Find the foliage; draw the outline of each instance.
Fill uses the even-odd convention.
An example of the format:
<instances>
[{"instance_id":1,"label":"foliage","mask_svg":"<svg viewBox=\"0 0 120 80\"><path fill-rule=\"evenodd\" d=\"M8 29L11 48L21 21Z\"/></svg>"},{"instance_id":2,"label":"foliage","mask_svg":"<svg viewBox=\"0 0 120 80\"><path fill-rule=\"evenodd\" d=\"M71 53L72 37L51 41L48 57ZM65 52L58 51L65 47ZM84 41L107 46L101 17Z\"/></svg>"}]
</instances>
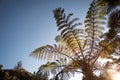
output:
<instances>
[{"instance_id":1,"label":"foliage","mask_svg":"<svg viewBox=\"0 0 120 80\"><path fill-rule=\"evenodd\" d=\"M35 74L37 73L33 74L25 70L22 69L24 68L20 69L22 68L18 69L1 69L0 72L0 80L48 80L48 74L47 73L41 74L42 73L37 74L39 73ZM19 63L19 62L18 61L18 63Z\"/></svg>"},{"instance_id":2,"label":"foliage","mask_svg":"<svg viewBox=\"0 0 120 80\"><path fill-rule=\"evenodd\" d=\"M0 64L0 71L2 69L3 65Z\"/></svg>"},{"instance_id":3,"label":"foliage","mask_svg":"<svg viewBox=\"0 0 120 80\"><path fill-rule=\"evenodd\" d=\"M22 61L17 62L17 66L16 64L14 68L15 70L22 69L23 69L22 65Z\"/></svg>"},{"instance_id":4,"label":"foliage","mask_svg":"<svg viewBox=\"0 0 120 80\"><path fill-rule=\"evenodd\" d=\"M0 80L33 80L32 75L31 77L32 74L28 72L19 72L15 70L11 70L5 69L7 70L0 70Z\"/></svg>"},{"instance_id":5,"label":"foliage","mask_svg":"<svg viewBox=\"0 0 120 80\"><path fill-rule=\"evenodd\" d=\"M104 6L104 10L106 13L107 15L110 11L111 13L111 10L115 8L115 7L120 5L120 1L118 0L96 0L99 4L100 6Z\"/></svg>"}]
</instances>

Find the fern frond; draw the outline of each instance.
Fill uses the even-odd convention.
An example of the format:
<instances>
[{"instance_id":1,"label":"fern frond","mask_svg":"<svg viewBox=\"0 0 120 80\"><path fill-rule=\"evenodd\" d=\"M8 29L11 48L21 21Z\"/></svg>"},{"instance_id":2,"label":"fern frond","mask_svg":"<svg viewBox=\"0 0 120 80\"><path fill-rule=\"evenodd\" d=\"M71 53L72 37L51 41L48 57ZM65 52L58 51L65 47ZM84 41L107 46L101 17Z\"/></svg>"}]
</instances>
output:
<instances>
[{"instance_id":1,"label":"fern frond","mask_svg":"<svg viewBox=\"0 0 120 80\"><path fill-rule=\"evenodd\" d=\"M89 36L91 36L92 41L90 42L92 42L96 41L94 39L96 35L97 38L97 34L95 34L99 32L98 38L101 33L102 36L102 30L105 28L101 26L100 27L97 25L101 25L105 24L105 21L103 20L107 19L103 16L102 17L100 13L99 15L100 11L102 14L102 11L97 4L99 4L94 0L93 1L90 6L89 10L86 16L86 20L84 21L85 23L86 31ZM97 28L98 28L98 29L97 30ZM93 43L91 43L91 44L92 44Z\"/></svg>"},{"instance_id":2,"label":"fern frond","mask_svg":"<svg viewBox=\"0 0 120 80\"><path fill-rule=\"evenodd\" d=\"M90 60L90 56L94 54L94 52L95 54L97 50L96 50L98 46L97 45L100 40L100 36L103 35L103 31L102 31L104 28L104 26L101 26L105 24L105 22L106 18L105 18L103 9L101 7L103 6L99 6L97 1L96 0L92 0L94 1L90 4L90 7L87 13L85 21L84 20L85 26L85 30L87 34L86 37L86 42L84 44L85 47L87 44L87 48L85 50L89 48L89 51L87 51L88 54L87 55L89 56L89 60Z\"/></svg>"},{"instance_id":3,"label":"fern frond","mask_svg":"<svg viewBox=\"0 0 120 80\"><path fill-rule=\"evenodd\" d=\"M74 54L70 54L73 53L69 50L68 52L68 49L64 48L61 46L53 45L55 46L47 45L45 46L43 46L34 50L30 55L31 56L32 56L38 59L46 59L50 60L54 59L58 59L61 57L59 56L65 57L66 55L66 58L69 53L69 57L73 55Z\"/></svg>"},{"instance_id":4,"label":"fern frond","mask_svg":"<svg viewBox=\"0 0 120 80\"><path fill-rule=\"evenodd\" d=\"M120 39L118 38L115 39L111 41L105 40L104 40L100 42L100 44L103 48L103 50L101 54L103 54L101 56L105 58L109 58L107 57L111 55L114 54L119 54L115 52L117 51L116 50L119 46L120 48ZM106 57L104 56L105 54L106 56Z\"/></svg>"},{"instance_id":5,"label":"fern frond","mask_svg":"<svg viewBox=\"0 0 120 80\"><path fill-rule=\"evenodd\" d=\"M110 11L116 7L116 6L120 5L120 1L118 0L97 0L98 5L103 7L105 8L103 8L105 13L108 14L110 12L112 12Z\"/></svg>"},{"instance_id":6,"label":"fern frond","mask_svg":"<svg viewBox=\"0 0 120 80\"><path fill-rule=\"evenodd\" d=\"M68 62L70 63L66 64L68 65L61 69L61 71L55 76L55 80L57 79L64 80L64 79L67 80L72 76L74 76L76 72L77 73L81 73L81 71L79 71L79 69L81 66L82 65L78 65L76 62L70 61Z\"/></svg>"},{"instance_id":7,"label":"fern frond","mask_svg":"<svg viewBox=\"0 0 120 80\"><path fill-rule=\"evenodd\" d=\"M68 24L65 24L61 25L58 29L58 31L64 28L68 27Z\"/></svg>"},{"instance_id":8,"label":"fern frond","mask_svg":"<svg viewBox=\"0 0 120 80\"><path fill-rule=\"evenodd\" d=\"M57 74L59 68L59 64L58 64L55 62L47 62L47 63L40 66L38 71L37 74L41 74L39 73L45 74L43 73L51 74L51 73L55 75L56 74Z\"/></svg>"},{"instance_id":9,"label":"fern frond","mask_svg":"<svg viewBox=\"0 0 120 80\"><path fill-rule=\"evenodd\" d=\"M71 20L71 22L70 20L68 24L69 26L70 28L73 23L74 25L74 22L79 20L79 18L75 18Z\"/></svg>"},{"instance_id":10,"label":"fern frond","mask_svg":"<svg viewBox=\"0 0 120 80\"><path fill-rule=\"evenodd\" d=\"M70 17L74 14L72 13L68 14L68 16L66 18L66 22L67 24L70 19Z\"/></svg>"},{"instance_id":11,"label":"fern frond","mask_svg":"<svg viewBox=\"0 0 120 80\"><path fill-rule=\"evenodd\" d=\"M80 38L79 38L81 33L80 33L78 29L77 31L77 26L82 24L78 22L75 22L79 20L79 18L70 19L70 17L74 14L72 13L68 14L65 18L62 18L64 13L65 16L66 14L64 12L63 13L61 8L58 8L54 10L54 16L57 23L58 29L60 32L61 30L61 36L66 43L68 45L66 46L70 48L69 49L73 50L71 51L77 50L74 48L79 48L79 52L81 48L82 51L82 47L80 46L82 46L80 42ZM56 17L57 14L59 17ZM60 17L61 20L59 20ZM75 53L74 51L73 53Z\"/></svg>"}]
</instances>

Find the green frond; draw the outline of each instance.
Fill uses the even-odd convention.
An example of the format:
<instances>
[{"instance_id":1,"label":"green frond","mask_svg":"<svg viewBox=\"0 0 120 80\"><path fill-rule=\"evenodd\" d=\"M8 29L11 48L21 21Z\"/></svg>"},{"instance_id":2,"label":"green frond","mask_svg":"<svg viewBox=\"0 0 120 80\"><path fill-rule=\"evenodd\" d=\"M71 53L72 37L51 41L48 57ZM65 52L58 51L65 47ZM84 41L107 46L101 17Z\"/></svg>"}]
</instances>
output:
<instances>
[{"instance_id":1,"label":"green frond","mask_svg":"<svg viewBox=\"0 0 120 80\"><path fill-rule=\"evenodd\" d=\"M97 20L106 20L106 17L104 16L99 16L103 14L101 14L98 16L94 18Z\"/></svg>"},{"instance_id":2,"label":"green frond","mask_svg":"<svg viewBox=\"0 0 120 80\"><path fill-rule=\"evenodd\" d=\"M62 48L62 46L53 45L55 46L47 45L45 45L47 46L43 46L34 50L34 51L29 55L32 56L38 59L46 59L50 60L60 58L60 56L66 57L62 54L69 54L70 52L71 51L66 51L67 49ZM69 53L64 53L64 52L68 52Z\"/></svg>"},{"instance_id":3,"label":"green frond","mask_svg":"<svg viewBox=\"0 0 120 80\"><path fill-rule=\"evenodd\" d=\"M74 50L75 50L76 47L80 49L81 46L80 37L84 37L85 36L80 36L81 33L82 35L82 33L79 28L78 30L77 27L78 26L82 24L78 22L75 22L79 20L79 18L75 18L71 19L69 18L74 14L71 13L67 15L65 19L62 18L64 13L65 16L65 14L63 11L62 14L60 10L63 10L60 8L55 9L57 10L53 10L57 13L54 13L54 16L56 21L57 22L59 22L56 24L60 24L56 26L58 26L58 30L61 31L61 36L64 42L66 42L68 48L69 46L69 49ZM55 17L56 15L59 15L59 17ZM60 18L62 19L58 21L59 18Z\"/></svg>"},{"instance_id":4,"label":"green frond","mask_svg":"<svg viewBox=\"0 0 120 80\"><path fill-rule=\"evenodd\" d=\"M101 47L102 46L103 47L102 54L101 52L102 55L100 56L106 58L113 54L115 54L116 51L115 51L119 46L120 48L120 41L117 40L120 40L116 38L116 39L110 42L107 40L103 40L99 43ZM107 57L104 57L104 55L107 55Z\"/></svg>"},{"instance_id":5,"label":"green frond","mask_svg":"<svg viewBox=\"0 0 120 80\"><path fill-rule=\"evenodd\" d=\"M72 31L69 31L69 29L66 33L62 34L61 35L64 40L66 36L69 37L73 36L73 35Z\"/></svg>"},{"instance_id":6,"label":"green frond","mask_svg":"<svg viewBox=\"0 0 120 80\"><path fill-rule=\"evenodd\" d=\"M97 0L97 5L99 5L103 6L107 4L106 0Z\"/></svg>"},{"instance_id":7,"label":"green frond","mask_svg":"<svg viewBox=\"0 0 120 80\"><path fill-rule=\"evenodd\" d=\"M95 25L95 27L99 30L104 30L106 29L102 26Z\"/></svg>"},{"instance_id":8,"label":"green frond","mask_svg":"<svg viewBox=\"0 0 120 80\"><path fill-rule=\"evenodd\" d=\"M47 70L52 69L58 66L59 65L55 62L47 62L47 63L40 66L39 69L40 70Z\"/></svg>"},{"instance_id":9,"label":"green frond","mask_svg":"<svg viewBox=\"0 0 120 80\"><path fill-rule=\"evenodd\" d=\"M64 28L68 27L68 24L64 24L60 26L59 25L58 31Z\"/></svg>"},{"instance_id":10,"label":"green frond","mask_svg":"<svg viewBox=\"0 0 120 80\"><path fill-rule=\"evenodd\" d=\"M57 21L57 26L61 26L66 25L68 24L64 24L67 22L62 20L58 22Z\"/></svg>"},{"instance_id":11,"label":"green frond","mask_svg":"<svg viewBox=\"0 0 120 80\"><path fill-rule=\"evenodd\" d=\"M86 29L91 27L92 23L91 25L90 22L89 22L85 24Z\"/></svg>"},{"instance_id":12,"label":"green frond","mask_svg":"<svg viewBox=\"0 0 120 80\"><path fill-rule=\"evenodd\" d=\"M62 37L59 35L58 34L55 38L56 43L57 42L62 41Z\"/></svg>"},{"instance_id":13,"label":"green frond","mask_svg":"<svg viewBox=\"0 0 120 80\"><path fill-rule=\"evenodd\" d=\"M93 52L91 51L95 51L93 49L96 44L95 43L99 41L100 36L103 35L103 31L101 31L105 29L104 28L103 26L100 26L106 24L105 21L106 20L105 13L103 10L103 7L102 9L103 6L99 6L98 3L99 5L98 1L94 0L93 1L91 4L86 16L86 18L84 22L85 24L85 31L87 34L86 38L89 44L86 45L89 45L91 49L89 50L91 50L90 54Z\"/></svg>"},{"instance_id":14,"label":"green frond","mask_svg":"<svg viewBox=\"0 0 120 80\"><path fill-rule=\"evenodd\" d=\"M75 18L71 20L71 22L70 20L68 24L70 28L70 25L75 24L73 23L79 20L79 18Z\"/></svg>"},{"instance_id":15,"label":"green frond","mask_svg":"<svg viewBox=\"0 0 120 80\"><path fill-rule=\"evenodd\" d=\"M70 17L74 14L72 13L68 14L68 16L66 18L66 22L67 24L70 19Z\"/></svg>"},{"instance_id":16,"label":"green frond","mask_svg":"<svg viewBox=\"0 0 120 80\"><path fill-rule=\"evenodd\" d=\"M97 0L98 5L104 7L103 10L104 8L104 13L105 11L107 15L112 9L113 9L117 6L120 5L120 1L118 0Z\"/></svg>"},{"instance_id":17,"label":"green frond","mask_svg":"<svg viewBox=\"0 0 120 80\"><path fill-rule=\"evenodd\" d=\"M57 59L56 62L58 65L59 63L59 66L63 67L68 66L66 65L70 62L66 59L68 58L59 58L61 59Z\"/></svg>"},{"instance_id":18,"label":"green frond","mask_svg":"<svg viewBox=\"0 0 120 80\"><path fill-rule=\"evenodd\" d=\"M96 24L100 25L107 24L103 21L95 21L94 24Z\"/></svg>"},{"instance_id":19,"label":"green frond","mask_svg":"<svg viewBox=\"0 0 120 80\"><path fill-rule=\"evenodd\" d=\"M63 28L65 29L61 31L61 35L65 34L68 30L67 26L66 28Z\"/></svg>"},{"instance_id":20,"label":"green frond","mask_svg":"<svg viewBox=\"0 0 120 80\"><path fill-rule=\"evenodd\" d=\"M60 8L55 9L57 10L53 10L54 15L55 19L58 19L60 16L61 14L61 17L64 13L64 9Z\"/></svg>"},{"instance_id":21,"label":"green frond","mask_svg":"<svg viewBox=\"0 0 120 80\"><path fill-rule=\"evenodd\" d=\"M70 26L72 27L69 28L73 29L82 24L83 23L76 23Z\"/></svg>"},{"instance_id":22,"label":"green frond","mask_svg":"<svg viewBox=\"0 0 120 80\"><path fill-rule=\"evenodd\" d=\"M53 74L57 74L59 66L60 65L55 62L47 62L47 63L40 66L38 71L37 74L42 73L42 74L47 73L48 74L52 73Z\"/></svg>"}]
</instances>

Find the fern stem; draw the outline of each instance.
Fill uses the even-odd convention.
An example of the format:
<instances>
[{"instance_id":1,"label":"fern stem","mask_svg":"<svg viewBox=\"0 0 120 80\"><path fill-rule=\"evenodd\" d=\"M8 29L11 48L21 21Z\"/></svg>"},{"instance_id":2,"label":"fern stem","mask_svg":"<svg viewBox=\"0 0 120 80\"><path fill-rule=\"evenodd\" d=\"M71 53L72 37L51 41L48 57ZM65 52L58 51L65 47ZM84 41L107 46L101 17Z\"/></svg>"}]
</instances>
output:
<instances>
[{"instance_id":1,"label":"fern stem","mask_svg":"<svg viewBox=\"0 0 120 80\"><path fill-rule=\"evenodd\" d=\"M95 32L94 29L95 25L94 27L95 23L94 24L95 18L94 19L95 14L94 16L95 12L94 9L92 11L93 16L91 17L93 17L92 20L92 30L93 28L92 33L92 40L91 49L88 60L89 61L90 61L90 58L93 51L94 41ZM94 1L92 5L93 7L91 8L94 8L95 8L94 3ZM89 63L89 62L88 62L88 63Z\"/></svg>"},{"instance_id":2,"label":"fern stem","mask_svg":"<svg viewBox=\"0 0 120 80\"><path fill-rule=\"evenodd\" d=\"M99 52L98 53L94 61L93 61L91 69L93 68L95 63L102 53L102 51L105 49L101 49L103 50L99 50L101 51Z\"/></svg>"},{"instance_id":3,"label":"fern stem","mask_svg":"<svg viewBox=\"0 0 120 80\"><path fill-rule=\"evenodd\" d=\"M79 65L81 65L78 61L68 55L61 53L59 53L69 58L74 61Z\"/></svg>"},{"instance_id":4,"label":"fern stem","mask_svg":"<svg viewBox=\"0 0 120 80\"><path fill-rule=\"evenodd\" d=\"M61 74L64 75L62 73L72 70L73 71L73 69L75 68L72 68L68 66L66 67L59 72L55 77L54 80L58 80L58 76ZM81 71L74 70L76 72L78 72L83 74L85 74Z\"/></svg>"},{"instance_id":5,"label":"fern stem","mask_svg":"<svg viewBox=\"0 0 120 80\"><path fill-rule=\"evenodd\" d=\"M86 62L86 60L84 56L83 51L81 47L81 44L80 44L75 36L74 32L72 30L72 32L77 43L81 52L84 62Z\"/></svg>"}]
</instances>

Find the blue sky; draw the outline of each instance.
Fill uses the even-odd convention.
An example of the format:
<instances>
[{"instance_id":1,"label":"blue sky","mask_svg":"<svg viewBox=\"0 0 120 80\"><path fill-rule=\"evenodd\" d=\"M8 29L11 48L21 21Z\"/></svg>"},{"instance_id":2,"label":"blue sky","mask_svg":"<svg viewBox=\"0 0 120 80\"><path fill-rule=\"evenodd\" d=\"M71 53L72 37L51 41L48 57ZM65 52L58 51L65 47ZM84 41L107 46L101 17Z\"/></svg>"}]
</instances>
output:
<instances>
[{"instance_id":1,"label":"blue sky","mask_svg":"<svg viewBox=\"0 0 120 80\"><path fill-rule=\"evenodd\" d=\"M32 57L29 56L29 55L34 49L39 47L43 45L49 44L53 44L55 43L54 39L58 32L57 31L56 23L55 22L53 15L52 10L59 7L65 8L65 11L67 14L72 12L75 15L72 17L79 17L81 22L83 23L87 11L91 0L0 0L0 65L1 63L4 67L4 69L12 69L18 61L22 61L23 65L24 68L30 72L37 71L39 66L47 61L43 60L37 60Z\"/></svg>"}]
</instances>

